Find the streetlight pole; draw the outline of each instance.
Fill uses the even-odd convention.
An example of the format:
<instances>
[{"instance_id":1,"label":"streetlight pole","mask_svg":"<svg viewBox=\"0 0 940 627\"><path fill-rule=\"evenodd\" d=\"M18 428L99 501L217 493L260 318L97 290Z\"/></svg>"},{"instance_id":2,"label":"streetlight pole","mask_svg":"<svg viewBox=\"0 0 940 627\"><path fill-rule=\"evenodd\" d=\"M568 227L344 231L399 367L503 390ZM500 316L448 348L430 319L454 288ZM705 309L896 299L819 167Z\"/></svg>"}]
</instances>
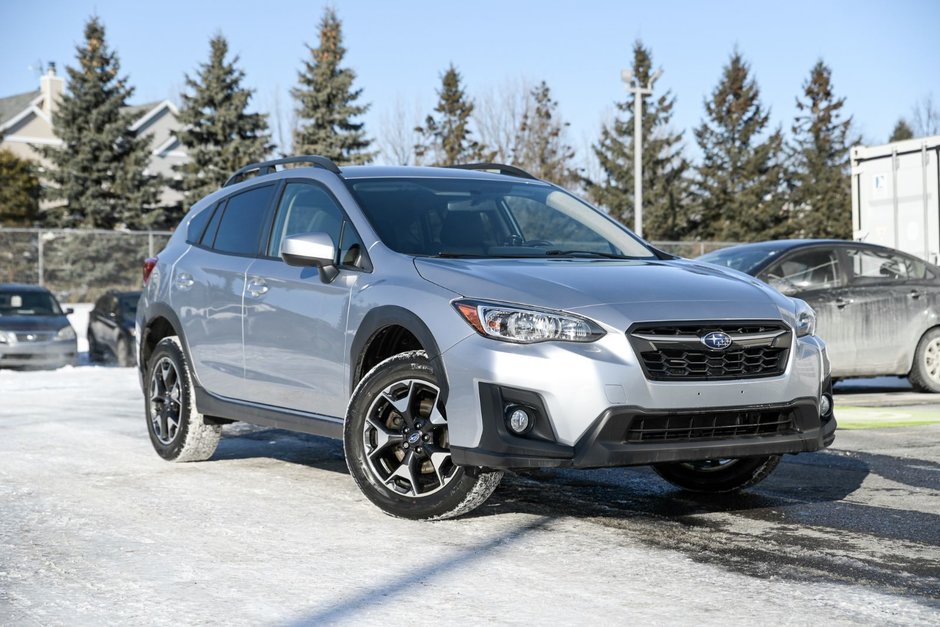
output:
<instances>
[{"instance_id":1,"label":"streetlight pole","mask_svg":"<svg viewBox=\"0 0 940 627\"><path fill-rule=\"evenodd\" d=\"M634 230L638 236L643 237L642 192L642 98L647 95L651 95L653 83L657 80L662 73L662 69L657 69L650 77L645 87L641 85L630 69L623 69L622 74L622 79L627 85L627 91L632 92L634 96L634 206L635 223Z\"/></svg>"}]
</instances>

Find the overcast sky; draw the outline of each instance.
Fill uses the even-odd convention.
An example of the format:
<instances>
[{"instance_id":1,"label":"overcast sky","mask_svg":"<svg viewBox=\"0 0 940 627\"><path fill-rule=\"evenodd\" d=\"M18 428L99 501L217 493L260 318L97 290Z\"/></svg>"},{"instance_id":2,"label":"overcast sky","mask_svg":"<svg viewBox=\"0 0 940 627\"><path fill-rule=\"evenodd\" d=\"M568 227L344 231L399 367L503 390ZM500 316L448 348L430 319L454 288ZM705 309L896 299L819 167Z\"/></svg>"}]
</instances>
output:
<instances>
[{"instance_id":1,"label":"overcast sky","mask_svg":"<svg viewBox=\"0 0 940 627\"><path fill-rule=\"evenodd\" d=\"M704 98L712 91L735 45L743 53L759 83L764 104L771 107L773 124L789 130L795 110L794 100L815 61L821 58L832 67L834 85L867 142L885 142L899 116L908 115L914 103L931 93L940 102L940 0L851 1L721 1L571 2L487 0L468 1L334 1L343 24L348 65L356 70L365 101L373 104L364 121L373 137L397 100L424 113L434 107L440 74L450 61L458 66L472 95L479 95L514 80L547 81L570 127L569 140L580 153L596 138L601 121L612 114L614 102L625 97L619 71L630 64L632 42L639 37L652 49L654 62L665 70L656 90L671 89L678 98L674 127L686 131L686 143L693 144L691 129L701 122ZM73 66L85 19L96 12L106 25L109 43L120 55L122 68L136 88L133 103L179 98L184 76L208 58L208 38L221 31L240 56L248 85L256 90L253 106L270 112L278 92L285 108L308 43L315 45L324 2L175 1L143 2L100 0L0 0L0 97L36 89L39 62Z\"/></svg>"}]
</instances>

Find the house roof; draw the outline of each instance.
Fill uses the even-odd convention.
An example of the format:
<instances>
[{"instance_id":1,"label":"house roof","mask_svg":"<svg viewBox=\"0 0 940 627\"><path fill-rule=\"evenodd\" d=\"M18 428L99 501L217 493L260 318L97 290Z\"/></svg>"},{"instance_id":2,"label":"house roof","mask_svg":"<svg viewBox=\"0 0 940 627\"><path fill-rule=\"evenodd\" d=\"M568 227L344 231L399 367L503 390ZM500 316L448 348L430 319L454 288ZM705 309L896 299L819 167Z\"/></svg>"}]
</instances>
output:
<instances>
[{"instance_id":1,"label":"house roof","mask_svg":"<svg viewBox=\"0 0 940 627\"><path fill-rule=\"evenodd\" d=\"M33 91L2 98L0 98L0 125L13 118L29 107L31 102L40 96L40 90Z\"/></svg>"}]
</instances>

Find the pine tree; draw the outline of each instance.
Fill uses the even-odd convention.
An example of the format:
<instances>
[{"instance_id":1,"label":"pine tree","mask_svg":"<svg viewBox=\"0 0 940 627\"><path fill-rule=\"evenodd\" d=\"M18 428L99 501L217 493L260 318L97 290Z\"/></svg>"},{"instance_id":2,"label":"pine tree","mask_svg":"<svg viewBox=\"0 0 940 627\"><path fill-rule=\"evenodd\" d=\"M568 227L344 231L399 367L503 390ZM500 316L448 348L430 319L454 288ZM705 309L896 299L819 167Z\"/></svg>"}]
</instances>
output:
<instances>
[{"instance_id":1,"label":"pine tree","mask_svg":"<svg viewBox=\"0 0 940 627\"><path fill-rule=\"evenodd\" d=\"M803 87L805 99L797 98L796 104L799 112L792 127L793 144L789 161L793 164L792 189L790 194L791 214L795 219L794 234L811 238L850 238L852 229L851 216L851 181L849 171L849 148L855 142L849 138L851 117L842 117L841 113L846 99L834 97L831 79L831 69L820 60L816 63Z\"/></svg>"},{"instance_id":2,"label":"pine tree","mask_svg":"<svg viewBox=\"0 0 940 627\"><path fill-rule=\"evenodd\" d=\"M9 150L0 150L0 226L6 226L13 227L34 226L39 217L40 180L38 176L36 164L28 160L18 157Z\"/></svg>"},{"instance_id":3,"label":"pine tree","mask_svg":"<svg viewBox=\"0 0 940 627\"><path fill-rule=\"evenodd\" d=\"M416 127L416 132L421 136L421 140L415 147L416 158L421 162L428 161L433 165L451 165L487 159L486 150L473 138L470 123L474 105L461 84L461 76L452 63L442 77L442 86L438 92L439 100L435 110L439 115L439 119L429 114L423 126Z\"/></svg>"},{"instance_id":4,"label":"pine tree","mask_svg":"<svg viewBox=\"0 0 940 627\"><path fill-rule=\"evenodd\" d=\"M898 120L888 141L891 142L906 140L914 138L914 133L912 129L905 119L902 118Z\"/></svg>"},{"instance_id":5,"label":"pine tree","mask_svg":"<svg viewBox=\"0 0 940 627\"><path fill-rule=\"evenodd\" d=\"M177 188L185 193L185 204L190 205L219 188L234 171L248 164L262 160L272 151L266 116L259 113L248 113L247 108L254 91L242 86L244 72L237 68L238 56L227 62L228 46L226 39L220 33L210 40L210 60L200 65L196 78L185 77L186 86L190 91L182 95L182 106L178 117L181 127L176 136L188 151L190 161L175 167L182 176Z\"/></svg>"},{"instance_id":6,"label":"pine tree","mask_svg":"<svg viewBox=\"0 0 940 627\"><path fill-rule=\"evenodd\" d=\"M342 34L341 23L333 9L327 8L319 25L319 48L308 47L312 60L305 61L303 70L298 75L299 86L290 92L299 104L297 114L301 125L294 135L294 152L301 154L314 154L327 157L340 164L363 164L372 160L374 153L368 151L372 141L366 137L363 123L353 121L368 111L369 105L355 104L363 89L351 89L356 75L352 69L339 67L347 50L342 45Z\"/></svg>"},{"instance_id":7,"label":"pine tree","mask_svg":"<svg viewBox=\"0 0 940 627\"><path fill-rule=\"evenodd\" d=\"M78 68L67 67L69 82L55 113L54 131L62 141L62 146L44 148L41 153L51 162L49 198L65 202L49 210L47 220L50 225L112 229L116 227L144 228L162 217L162 212L154 208L158 202L163 181L161 177L146 174L150 156L150 137L138 137L129 129L133 121L123 109L133 92L126 76L121 77L118 55L106 45L104 25L94 16L84 26L85 43L77 48Z\"/></svg>"},{"instance_id":8,"label":"pine tree","mask_svg":"<svg viewBox=\"0 0 940 627\"><path fill-rule=\"evenodd\" d=\"M651 239L679 240L688 234L689 183L688 179L689 163L683 155L682 134L671 131L670 125L676 98L668 89L656 98L644 100L642 112L642 167L644 235ZM632 96L615 105L622 116L615 117L610 124L602 127L600 141L592 147L604 174L603 180L585 182L587 192L594 201L608 209L614 217L632 228L634 222L634 101ZM633 46L633 75L640 84L647 85L653 73L651 53L638 39Z\"/></svg>"},{"instance_id":9,"label":"pine tree","mask_svg":"<svg viewBox=\"0 0 940 627\"><path fill-rule=\"evenodd\" d=\"M575 155L574 149L566 143L564 133L569 124L560 120L557 110L557 102L553 100L547 82L543 81L531 90L529 105L524 113L514 141L513 163L540 178L565 186L576 181L578 174L571 162Z\"/></svg>"},{"instance_id":10,"label":"pine tree","mask_svg":"<svg viewBox=\"0 0 940 627\"><path fill-rule=\"evenodd\" d=\"M784 172L781 162L782 134L779 128L762 137L769 124L769 112L760 104L759 89L740 53L735 51L723 71L721 81L705 104L707 118L694 132L703 154L702 164L697 168L696 190L697 202L695 233L701 239L732 241L751 241L785 236L788 228L784 208Z\"/></svg>"}]
</instances>

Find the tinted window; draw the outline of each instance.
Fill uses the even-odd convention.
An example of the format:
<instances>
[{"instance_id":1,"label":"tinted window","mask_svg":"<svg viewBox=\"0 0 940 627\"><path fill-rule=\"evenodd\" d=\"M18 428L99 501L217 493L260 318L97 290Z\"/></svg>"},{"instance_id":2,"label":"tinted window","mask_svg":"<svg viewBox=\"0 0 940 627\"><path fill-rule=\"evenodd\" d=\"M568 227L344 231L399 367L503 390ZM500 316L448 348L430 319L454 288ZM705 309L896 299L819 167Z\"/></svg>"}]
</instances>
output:
<instances>
[{"instance_id":1,"label":"tinted window","mask_svg":"<svg viewBox=\"0 0 940 627\"><path fill-rule=\"evenodd\" d=\"M251 189L230 197L225 206L213 245L214 249L223 252L252 255L257 253L261 235L267 222L268 210L275 188L272 184Z\"/></svg>"},{"instance_id":2,"label":"tinted window","mask_svg":"<svg viewBox=\"0 0 940 627\"><path fill-rule=\"evenodd\" d=\"M876 283L922 279L926 278L927 274L926 266L922 261L884 251L865 249L847 249L847 253L853 272L855 282L862 283Z\"/></svg>"},{"instance_id":3,"label":"tinted window","mask_svg":"<svg viewBox=\"0 0 940 627\"><path fill-rule=\"evenodd\" d=\"M119 298L119 307L121 314L125 321L132 322L135 320L140 293L129 293L127 294L122 294Z\"/></svg>"},{"instance_id":4,"label":"tinted window","mask_svg":"<svg viewBox=\"0 0 940 627\"><path fill-rule=\"evenodd\" d=\"M784 294L792 294L805 291L841 286L841 280L836 252L830 249L810 249L789 255L772 265L759 276L761 278Z\"/></svg>"},{"instance_id":5,"label":"tinted window","mask_svg":"<svg viewBox=\"0 0 940 627\"><path fill-rule=\"evenodd\" d=\"M213 212L211 221L199 241L201 245L211 247L217 232L219 223L224 212L225 201L221 201L216 207L215 211Z\"/></svg>"},{"instance_id":6,"label":"tinted window","mask_svg":"<svg viewBox=\"0 0 940 627\"><path fill-rule=\"evenodd\" d=\"M318 185L305 183L288 183L282 195L268 248L268 255L274 257L279 256L281 243L284 238L294 235L309 233L324 232L330 235L335 245L339 247L343 214L330 194Z\"/></svg>"},{"instance_id":7,"label":"tinted window","mask_svg":"<svg viewBox=\"0 0 940 627\"><path fill-rule=\"evenodd\" d=\"M213 213L213 207L210 207L196 214L190 221L187 233L187 242L192 243L198 243Z\"/></svg>"},{"instance_id":8,"label":"tinted window","mask_svg":"<svg viewBox=\"0 0 940 627\"><path fill-rule=\"evenodd\" d=\"M64 315L57 302L48 292L32 291L0 291L0 316L58 315Z\"/></svg>"}]
</instances>

